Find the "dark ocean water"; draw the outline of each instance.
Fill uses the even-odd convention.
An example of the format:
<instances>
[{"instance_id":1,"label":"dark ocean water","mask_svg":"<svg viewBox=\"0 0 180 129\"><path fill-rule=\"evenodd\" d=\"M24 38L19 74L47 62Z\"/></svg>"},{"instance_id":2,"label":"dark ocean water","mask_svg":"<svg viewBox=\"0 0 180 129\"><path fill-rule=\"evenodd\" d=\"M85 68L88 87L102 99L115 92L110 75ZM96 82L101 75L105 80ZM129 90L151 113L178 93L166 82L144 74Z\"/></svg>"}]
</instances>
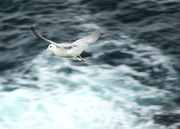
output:
<instances>
[{"instance_id":1,"label":"dark ocean water","mask_svg":"<svg viewBox=\"0 0 180 129\"><path fill-rule=\"evenodd\" d=\"M180 1L176 0L71 0L31 0L27 1L23 0L1 0L0 3L0 128L5 129L111 129L180 129L180 35ZM30 29L33 25L43 36L56 42L72 42L79 38L86 36L98 28L101 28L101 35L99 40L94 43L89 45L88 49L81 55L91 63L84 63L71 59L58 58L50 52L46 53L44 52L49 44L41 40L34 36Z\"/></svg>"}]
</instances>

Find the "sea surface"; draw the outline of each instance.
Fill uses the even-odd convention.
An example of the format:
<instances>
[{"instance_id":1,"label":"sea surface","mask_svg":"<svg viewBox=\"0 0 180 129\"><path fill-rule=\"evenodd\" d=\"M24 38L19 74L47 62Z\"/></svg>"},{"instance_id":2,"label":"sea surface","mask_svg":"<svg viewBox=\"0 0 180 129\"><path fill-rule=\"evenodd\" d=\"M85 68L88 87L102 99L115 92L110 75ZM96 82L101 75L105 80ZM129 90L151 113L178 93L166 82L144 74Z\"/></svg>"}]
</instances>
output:
<instances>
[{"instance_id":1,"label":"sea surface","mask_svg":"<svg viewBox=\"0 0 180 129\"><path fill-rule=\"evenodd\" d=\"M1 0L0 3L0 129L180 129L180 0ZM57 57L51 52L45 53L48 43L36 37L31 31L30 26L34 26L40 34L49 39L61 43L70 43L93 32L99 27L101 30L101 36L96 42L89 45L87 49L80 55L90 62L86 63L74 59Z\"/></svg>"}]
</instances>

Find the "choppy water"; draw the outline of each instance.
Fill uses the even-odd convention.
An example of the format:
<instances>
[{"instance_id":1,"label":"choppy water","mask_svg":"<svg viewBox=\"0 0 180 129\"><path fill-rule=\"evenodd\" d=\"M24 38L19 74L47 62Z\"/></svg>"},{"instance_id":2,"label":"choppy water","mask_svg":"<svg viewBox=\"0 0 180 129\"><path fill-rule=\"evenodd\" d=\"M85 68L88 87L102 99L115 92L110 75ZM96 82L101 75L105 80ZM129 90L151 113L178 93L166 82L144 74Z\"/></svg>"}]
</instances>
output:
<instances>
[{"instance_id":1,"label":"choppy water","mask_svg":"<svg viewBox=\"0 0 180 129\"><path fill-rule=\"evenodd\" d=\"M180 30L180 2L177 0L153 0L149 1L145 0L111 0L96 0L92 1L82 0L50 0L29 1L21 0L1 0L0 3L0 104L0 128L3 129L107 129L176 129L180 128L180 112L179 108L180 104L180 64L179 66L180 48L179 38ZM89 47L81 56L90 61L88 64L71 59L65 59L59 58L50 53L44 52L48 44L34 36L29 27L33 25L44 36L57 42L71 42L93 32L96 28L101 28L102 33L100 39Z\"/></svg>"}]
</instances>

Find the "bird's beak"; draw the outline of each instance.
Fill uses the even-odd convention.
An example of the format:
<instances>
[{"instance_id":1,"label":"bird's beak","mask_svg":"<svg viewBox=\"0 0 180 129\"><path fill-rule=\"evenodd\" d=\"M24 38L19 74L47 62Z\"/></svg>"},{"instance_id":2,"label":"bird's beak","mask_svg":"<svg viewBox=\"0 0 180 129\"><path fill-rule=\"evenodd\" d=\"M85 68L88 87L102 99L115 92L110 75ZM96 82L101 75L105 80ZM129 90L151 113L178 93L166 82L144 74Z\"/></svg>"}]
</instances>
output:
<instances>
[{"instance_id":1,"label":"bird's beak","mask_svg":"<svg viewBox=\"0 0 180 129\"><path fill-rule=\"evenodd\" d=\"M48 52L50 50L46 49L45 52Z\"/></svg>"}]
</instances>

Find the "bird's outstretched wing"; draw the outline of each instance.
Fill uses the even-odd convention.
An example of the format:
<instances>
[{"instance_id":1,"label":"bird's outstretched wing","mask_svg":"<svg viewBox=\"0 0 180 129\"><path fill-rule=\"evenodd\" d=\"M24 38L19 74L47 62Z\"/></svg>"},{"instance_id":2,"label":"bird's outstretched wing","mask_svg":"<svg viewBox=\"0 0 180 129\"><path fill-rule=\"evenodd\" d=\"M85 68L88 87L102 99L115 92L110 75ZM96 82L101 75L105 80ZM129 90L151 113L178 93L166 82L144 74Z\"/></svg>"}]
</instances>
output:
<instances>
[{"instance_id":1,"label":"bird's outstretched wing","mask_svg":"<svg viewBox=\"0 0 180 129\"><path fill-rule=\"evenodd\" d=\"M77 40L71 44L84 45L82 44L86 45L94 42L100 37L100 29L97 29L97 30L88 36Z\"/></svg>"},{"instance_id":2,"label":"bird's outstretched wing","mask_svg":"<svg viewBox=\"0 0 180 129\"><path fill-rule=\"evenodd\" d=\"M35 27L31 27L32 32L38 37L45 41L55 45L56 47L66 49L71 49L75 47L78 47L85 46L90 43L94 42L99 38L100 34L100 29L98 29L94 32L88 36L80 39L78 40L77 40L71 44L58 44L52 41L45 38L39 34L38 33L34 28Z\"/></svg>"},{"instance_id":3,"label":"bird's outstretched wing","mask_svg":"<svg viewBox=\"0 0 180 129\"><path fill-rule=\"evenodd\" d=\"M92 43L96 41L100 36L100 29L97 29L97 30L88 36L81 39L83 40L89 44L90 43Z\"/></svg>"},{"instance_id":4,"label":"bird's outstretched wing","mask_svg":"<svg viewBox=\"0 0 180 129\"><path fill-rule=\"evenodd\" d=\"M43 40L55 45L56 47L60 48L60 46L56 43L52 41L45 38L39 34L38 33L34 28L35 27L31 27L32 32L38 37L42 39Z\"/></svg>"}]
</instances>

